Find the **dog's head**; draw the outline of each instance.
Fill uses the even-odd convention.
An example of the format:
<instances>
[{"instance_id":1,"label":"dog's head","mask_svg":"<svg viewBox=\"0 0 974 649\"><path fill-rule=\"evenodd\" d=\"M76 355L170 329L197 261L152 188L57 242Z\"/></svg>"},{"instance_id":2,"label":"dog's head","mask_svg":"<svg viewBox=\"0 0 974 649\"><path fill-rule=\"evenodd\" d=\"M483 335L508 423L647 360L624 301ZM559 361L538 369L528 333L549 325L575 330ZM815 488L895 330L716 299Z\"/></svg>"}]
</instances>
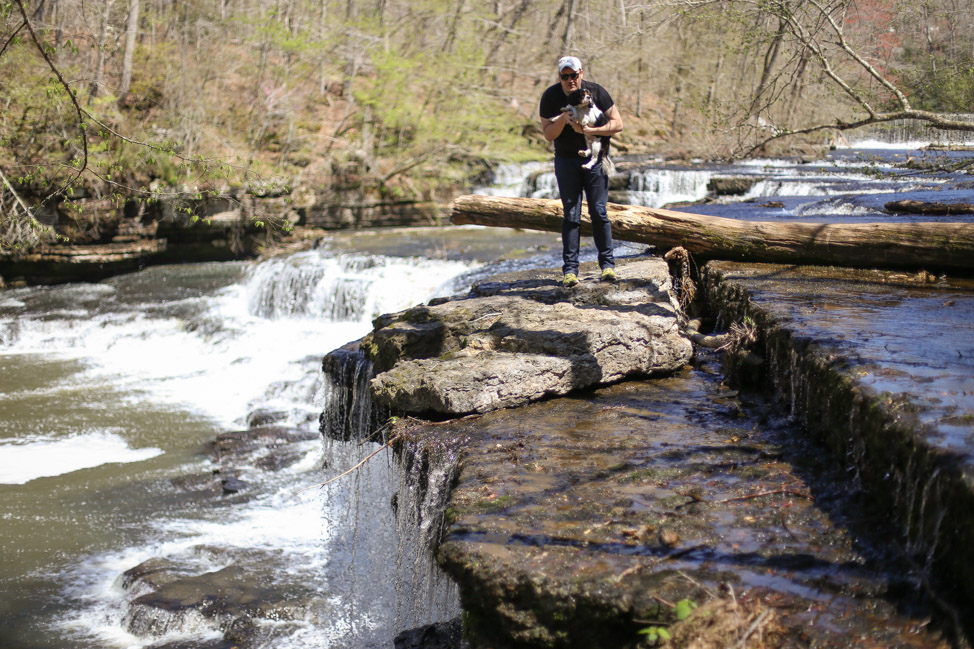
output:
<instances>
[{"instance_id":1,"label":"dog's head","mask_svg":"<svg viewBox=\"0 0 974 649\"><path fill-rule=\"evenodd\" d=\"M579 88L568 95L567 101L569 105L577 107L582 106L587 106L592 105L593 102L591 92L588 90L583 88Z\"/></svg>"}]
</instances>

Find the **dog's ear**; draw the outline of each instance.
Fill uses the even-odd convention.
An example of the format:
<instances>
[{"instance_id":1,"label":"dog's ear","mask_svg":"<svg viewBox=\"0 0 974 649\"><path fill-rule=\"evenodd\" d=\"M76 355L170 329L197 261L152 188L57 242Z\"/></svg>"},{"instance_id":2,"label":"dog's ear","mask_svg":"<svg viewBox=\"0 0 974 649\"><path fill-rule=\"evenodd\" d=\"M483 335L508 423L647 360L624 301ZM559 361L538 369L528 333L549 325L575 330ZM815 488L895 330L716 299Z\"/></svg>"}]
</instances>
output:
<instances>
[{"instance_id":1,"label":"dog's ear","mask_svg":"<svg viewBox=\"0 0 974 649\"><path fill-rule=\"evenodd\" d=\"M581 103L583 95L582 89L576 89L568 95L567 100L569 105L576 106Z\"/></svg>"}]
</instances>

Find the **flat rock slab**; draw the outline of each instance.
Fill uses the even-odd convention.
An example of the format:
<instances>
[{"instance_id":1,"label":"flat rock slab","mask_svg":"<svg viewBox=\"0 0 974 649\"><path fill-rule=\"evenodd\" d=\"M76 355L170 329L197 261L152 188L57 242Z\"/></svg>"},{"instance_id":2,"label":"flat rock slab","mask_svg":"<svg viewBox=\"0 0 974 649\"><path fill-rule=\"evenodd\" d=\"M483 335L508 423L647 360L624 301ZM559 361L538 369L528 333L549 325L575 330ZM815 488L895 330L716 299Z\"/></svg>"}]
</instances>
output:
<instances>
[{"instance_id":1,"label":"flat rock slab","mask_svg":"<svg viewBox=\"0 0 974 649\"><path fill-rule=\"evenodd\" d=\"M884 535L883 517L871 517L851 491L843 466L834 467L819 447L805 448L792 430L762 423L762 404L743 401L711 372L686 369L666 378L623 382L579 397L567 397L438 424L405 419L398 424L398 453L457 458L459 469L443 524L444 534L437 555L439 563L459 585L466 629L473 647L635 647L644 636L639 631L659 625L671 634L673 647L947 647L937 633L926 629L930 612L913 606L909 569L869 543L870 534ZM678 624L679 611L691 614Z\"/></svg>"},{"instance_id":2,"label":"flat rock slab","mask_svg":"<svg viewBox=\"0 0 974 649\"><path fill-rule=\"evenodd\" d=\"M714 310L723 313L724 325L750 317L760 335L752 350L764 358L763 382L805 428L815 433L846 461L850 474L874 494L880 508L899 523L894 538L919 567L931 574L936 591L955 608L954 616L974 635L974 604L974 561L969 550L974 544L974 280L952 279L921 273L711 262L704 269L703 291Z\"/></svg>"},{"instance_id":3,"label":"flat rock slab","mask_svg":"<svg viewBox=\"0 0 974 649\"><path fill-rule=\"evenodd\" d=\"M474 287L468 295L414 308L377 319L374 331L361 343L377 373L371 384L375 401L398 412L460 415L518 406L547 397L567 394L574 390L612 383L629 376L672 372L684 366L692 356L692 345L680 330L680 313L676 304L666 263L658 258L627 260L617 266L619 282L599 283L597 267L584 266L579 285L571 289L561 286L561 274L554 271L529 271L498 276Z\"/></svg>"}]
</instances>

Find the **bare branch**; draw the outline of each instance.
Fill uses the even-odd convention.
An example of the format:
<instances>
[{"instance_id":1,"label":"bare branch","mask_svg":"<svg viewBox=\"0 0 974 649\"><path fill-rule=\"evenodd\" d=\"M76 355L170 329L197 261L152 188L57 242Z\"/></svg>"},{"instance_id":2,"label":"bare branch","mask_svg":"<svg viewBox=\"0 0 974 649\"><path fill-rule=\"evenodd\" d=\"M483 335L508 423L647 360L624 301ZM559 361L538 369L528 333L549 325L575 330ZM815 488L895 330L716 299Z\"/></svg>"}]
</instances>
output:
<instances>
[{"instance_id":1,"label":"bare branch","mask_svg":"<svg viewBox=\"0 0 974 649\"><path fill-rule=\"evenodd\" d=\"M810 49L819 61L825 74L835 82L846 94L860 105L870 115L874 115L874 110L871 105L840 76L834 69L829 58L824 51L821 44L813 37L787 6L778 3L783 18L791 27L792 33L804 44Z\"/></svg>"},{"instance_id":2,"label":"bare branch","mask_svg":"<svg viewBox=\"0 0 974 649\"><path fill-rule=\"evenodd\" d=\"M855 129L864 126L907 119L912 119L922 121L936 128L966 132L974 132L974 122L969 122L947 118L940 114L928 111L914 110L903 110L884 113L873 113L868 117L852 122L846 122L838 119L834 122L816 124L798 129L781 131L771 135L752 146L743 156L748 157L769 143L776 140L797 135L805 135L817 132L836 130L843 131Z\"/></svg>"},{"instance_id":3,"label":"bare branch","mask_svg":"<svg viewBox=\"0 0 974 649\"><path fill-rule=\"evenodd\" d=\"M904 110L909 111L911 107L906 96L873 66L867 61L852 47L848 43L841 28L827 11L817 0L805 0L818 9L831 26L838 39L838 46L844 51L877 81L896 96Z\"/></svg>"},{"instance_id":4,"label":"bare branch","mask_svg":"<svg viewBox=\"0 0 974 649\"><path fill-rule=\"evenodd\" d=\"M0 50L0 55L1 57L9 45L13 42L17 35L27 24L26 22L23 22L11 35Z\"/></svg>"}]
</instances>

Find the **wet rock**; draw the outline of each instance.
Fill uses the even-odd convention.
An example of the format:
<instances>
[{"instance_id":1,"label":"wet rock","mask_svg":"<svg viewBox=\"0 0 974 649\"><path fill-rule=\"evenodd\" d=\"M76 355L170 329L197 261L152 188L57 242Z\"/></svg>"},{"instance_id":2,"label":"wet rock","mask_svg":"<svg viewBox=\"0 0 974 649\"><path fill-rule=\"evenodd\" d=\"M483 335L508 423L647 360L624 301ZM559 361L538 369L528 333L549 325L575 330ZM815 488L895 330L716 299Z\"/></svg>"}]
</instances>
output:
<instances>
[{"instance_id":1,"label":"wet rock","mask_svg":"<svg viewBox=\"0 0 974 649\"><path fill-rule=\"evenodd\" d=\"M468 649L469 645L463 638L461 618L456 618L447 622L441 622L401 632L394 640L394 649Z\"/></svg>"},{"instance_id":2,"label":"wet rock","mask_svg":"<svg viewBox=\"0 0 974 649\"><path fill-rule=\"evenodd\" d=\"M240 649L240 643L236 641L230 641L222 639L196 640L179 639L175 641L146 645L144 649Z\"/></svg>"},{"instance_id":3,"label":"wet rock","mask_svg":"<svg viewBox=\"0 0 974 649\"><path fill-rule=\"evenodd\" d=\"M308 589L295 589L292 585L280 586L264 578L255 577L267 572L251 569L246 562L207 573L180 577L162 585L154 591L134 599L129 605L124 624L130 632L141 637L155 637L177 632L188 633L215 626L224 631L224 639L239 642L245 647L247 638L257 637L253 621L257 619L284 621L297 618L322 605L321 598L310 585Z\"/></svg>"},{"instance_id":4,"label":"wet rock","mask_svg":"<svg viewBox=\"0 0 974 649\"><path fill-rule=\"evenodd\" d=\"M949 215L974 214L974 204L968 203L951 203L929 202L914 200L902 200L900 201L893 201L885 203L885 209L890 212L899 213L927 214L932 215Z\"/></svg>"},{"instance_id":5,"label":"wet rock","mask_svg":"<svg viewBox=\"0 0 974 649\"><path fill-rule=\"evenodd\" d=\"M722 313L726 324L749 318L760 332L756 344L726 358L729 372L759 380L781 408L830 447L846 468L875 498L876 515L896 520L898 528L893 536L927 588L961 611L974 609L974 563L969 550L974 544L974 478L974 361L971 352L974 294L968 281L943 279L935 285L923 278L897 272L714 262L704 268L702 289L711 308ZM974 617L957 614L958 622L974 638ZM747 359L757 353L765 362L753 365Z\"/></svg>"},{"instance_id":6,"label":"wet rock","mask_svg":"<svg viewBox=\"0 0 974 649\"><path fill-rule=\"evenodd\" d=\"M152 558L124 572L120 578L120 586L126 590L131 590L138 586L145 586L155 589L188 575L178 564L168 559L162 558Z\"/></svg>"},{"instance_id":7,"label":"wet rock","mask_svg":"<svg viewBox=\"0 0 974 649\"><path fill-rule=\"evenodd\" d=\"M178 476L171 479L171 484L181 491L202 495L207 494L218 495L221 490L221 479L218 474L210 473L200 474Z\"/></svg>"},{"instance_id":8,"label":"wet rock","mask_svg":"<svg viewBox=\"0 0 974 649\"><path fill-rule=\"evenodd\" d=\"M534 271L501 276L475 287L468 295L377 319L374 330L361 343L377 374L371 383L374 401L395 411L415 413L432 412L457 415L511 407L589 387L608 384L629 376L671 372L684 366L692 356L692 345L679 328L681 313L674 300L666 263L659 259L625 260L617 266L620 281L611 284L597 282L597 268L585 268L580 286L567 290L560 285L560 275L551 271Z\"/></svg>"},{"instance_id":9,"label":"wet rock","mask_svg":"<svg viewBox=\"0 0 974 649\"><path fill-rule=\"evenodd\" d=\"M846 505L850 488L842 467L830 466L820 448L804 448L790 430L762 426L755 416L724 417L724 401L741 396L721 385L719 377L690 369L654 380L623 382L577 398L560 398L433 425L404 419L397 424L397 455L410 465L430 449L449 447L457 454L457 473L443 472L443 485L427 484L427 490L450 489L436 559L459 586L466 633L472 647L561 647L574 649L638 646L645 628L657 621L670 629L677 647L744 646L747 634L759 633L775 647L948 647L935 631L921 631L931 613L909 596L898 600L892 593L910 593L906 565L871 543L869 534L851 524L863 511ZM880 540L885 532L881 520L868 522ZM690 612L686 622L678 623L680 606ZM718 644L692 644L705 635Z\"/></svg>"},{"instance_id":10,"label":"wet rock","mask_svg":"<svg viewBox=\"0 0 974 649\"><path fill-rule=\"evenodd\" d=\"M249 413L247 417L247 424L249 428L254 428L272 425L284 421L288 418L288 413L283 411L264 408L260 408Z\"/></svg>"},{"instance_id":11,"label":"wet rock","mask_svg":"<svg viewBox=\"0 0 974 649\"><path fill-rule=\"evenodd\" d=\"M204 502L218 500L221 505L244 501L251 497L247 492L248 483L240 479L243 467L254 467L268 471L276 471L292 466L303 459L309 450L299 442L318 440L319 435L313 431L273 426L265 426L220 434L210 443L207 450L214 465L213 470L205 473L177 476L170 481L185 497Z\"/></svg>"},{"instance_id":12,"label":"wet rock","mask_svg":"<svg viewBox=\"0 0 974 649\"><path fill-rule=\"evenodd\" d=\"M295 454L293 445L299 442L314 440L319 436L313 431L274 426L263 426L247 430L224 433L217 436L210 447L210 453L216 463L222 467L228 467L236 465L252 465L271 456L286 456L291 463L296 462L301 457L301 453ZM289 465L281 458L277 465L282 467Z\"/></svg>"},{"instance_id":13,"label":"wet rock","mask_svg":"<svg viewBox=\"0 0 974 649\"><path fill-rule=\"evenodd\" d=\"M250 485L245 481L233 477L229 478L225 478L221 480L221 484L223 492L229 494L234 494L247 489Z\"/></svg>"},{"instance_id":14,"label":"wet rock","mask_svg":"<svg viewBox=\"0 0 974 649\"><path fill-rule=\"evenodd\" d=\"M719 196L724 195L742 195L747 193L754 185L759 180L755 177L715 177L710 179L707 186L708 192Z\"/></svg>"}]
</instances>

